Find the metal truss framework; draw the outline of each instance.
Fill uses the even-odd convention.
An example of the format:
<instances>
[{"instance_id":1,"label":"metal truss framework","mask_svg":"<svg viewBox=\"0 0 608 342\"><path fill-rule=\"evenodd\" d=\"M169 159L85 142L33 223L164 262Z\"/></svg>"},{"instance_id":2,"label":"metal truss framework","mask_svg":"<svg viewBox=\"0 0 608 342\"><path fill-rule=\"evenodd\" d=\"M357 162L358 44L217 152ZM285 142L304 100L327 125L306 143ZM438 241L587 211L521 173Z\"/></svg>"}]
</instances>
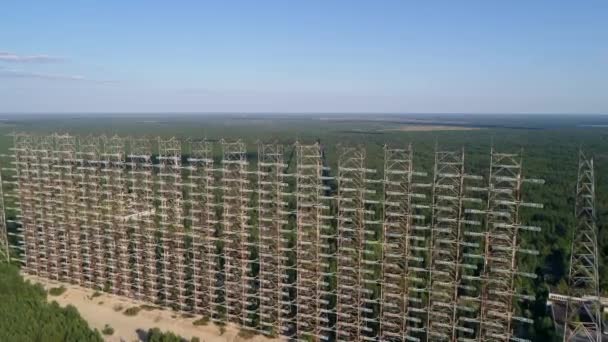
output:
<instances>
[{"instance_id":1,"label":"metal truss framework","mask_svg":"<svg viewBox=\"0 0 608 342\"><path fill-rule=\"evenodd\" d=\"M216 227L218 223L215 214L216 205L214 193L216 189L213 166L213 148L211 143L206 141L195 141L190 144L189 168L189 195L187 202L190 208L190 214L188 218L191 223L192 249L192 289L194 297L194 313L217 319L221 313L217 305L218 294L220 287L217 277L220 255L216 248Z\"/></svg>"},{"instance_id":2,"label":"metal truss framework","mask_svg":"<svg viewBox=\"0 0 608 342\"><path fill-rule=\"evenodd\" d=\"M382 341L391 341L420 340L420 335L425 331L421 326L425 322L419 317L427 313L421 296L426 285L426 270L423 256L428 252L425 235L428 231L425 221L426 217L416 211L428 209L428 205L420 204L427 196L419 192L429 185L415 182L415 177L425 177L426 173L413 171L413 150L410 144L407 148L384 147L383 213L382 234L381 287L379 327L379 336Z\"/></svg>"},{"instance_id":3,"label":"metal truss framework","mask_svg":"<svg viewBox=\"0 0 608 342\"><path fill-rule=\"evenodd\" d=\"M223 201L222 239L224 251L224 291L225 295L224 304L228 321L246 327L252 327L252 307L254 304L256 283L251 274L251 263L249 246L253 245L252 238L249 212L253 209L250 205L251 189L249 189L247 151L244 143L240 140L235 142L222 141L222 179Z\"/></svg>"},{"instance_id":4,"label":"metal truss framework","mask_svg":"<svg viewBox=\"0 0 608 342\"><path fill-rule=\"evenodd\" d=\"M534 300L532 296L517 292L516 281L520 278L535 278L536 274L520 271L518 263L520 256L528 254L537 255L537 251L526 249L521 246L520 231L539 231L540 227L528 226L522 224L519 211L521 207L542 208L541 204L524 202L522 196L522 187L524 183L531 183L542 184L543 181L535 179L525 179L522 174L522 152L516 153L506 153L496 152L492 147L491 154L488 193L488 202L486 219L484 265L482 276L481 311L479 330L479 341L509 341L513 339L522 340L515 336L515 322L532 323L530 319L522 316L516 312L515 300Z\"/></svg>"},{"instance_id":5,"label":"metal truss framework","mask_svg":"<svg viewBox=\"0 0 608 342\"><path fill-rule=\"evenodd\" d=\"M296 258L297 266L296 305L297 309L296 320L297 340L328 340L333 330L329 317L333 312L329 307L332 294L330 287L329 279L332 275L330 263L334 259L329 240L335 237L331 227L330 202L333 198L329 196L330 187L324 183L332 178L324 174L330 169L324 165L324 151L319 143L308 145L296 143L296 215L297 219Z\"/></svg>"},{"instance_id":6,"label":"metal truss framework","mask_svg":"<svg viewBox=\"0 0 608 342\"><path fill-rule=\"evenodd\" d=\"M477 296L475 271L478 269L476 263L484 257L475 251L479 246L481 222L477 216L486 213L478 208L483 204L482 199L469 196L488 190L469 183L482 181L482 176L465 174L465 157L464 150L458 151L435 151L435 159L432 201L431 241L427 335L429 341L459 341L474 340L475 329L470 326L477 322Z\"/></svg>"},{"instance_id":7,"label":"metal truss framework","mask_svg":"<svg viewBox=\"0 0 608 342\"><path fill-rule=\"evenodd\" d=\"M576 225L573 231L569 277L569 290L564 331L564 341L601 341L601 314L600 310L598 258L597 233L595 206L595 183L593 159L587 159L581 150L579 160L576 192L575 213Z\"/></svg>"},{"instance_id":8,"label":"metal truss framework","mask_svg":"<svg viewBox=\"0 0 608 342\"><path fill-rule=\"evenodd\" d=\"M522 224L518 208L542 206L522 201L522 184L541 182L522 178L521 155L492 152L489 183L482 187L483 178L465 173L464 151L436 151L432 183L419 182L427 173L414 171L412 147L385 147L383 177L374 178L375 170L367 168L365 148L339 147L337 175L331 178L323 145L295 143L293 173L289 175L286 148L278 144L258 144L257 170L250 171L245 143L221 141L220 168L214 168L214 144L208 141L191 141L184 148L178 139L157 140L158 157L153 157L154 146L149 139L125 139L117 137L88 137L81 139L67 135L35 136L15 134L12 167L5 169L6 209L14 219L5 221L17 231L10 236L12 254L19 256L27 273L93 288L232 323L272 336L283 335L295 340L384 341L493 341L522 340L514 336L515 322L530 322L516 312L515 300L530 298L517 292L516 278L534 276L518 269L519 256L536 253L521 246L520 230L539 230ZM591 230L592 162L581 163L576 215ZM581 298L598 298L586 293ZM487 194L487 204L481 200Z\"/></svg>"},{"instance_id":9,"label":"metal truss framework","mask_svg":"<svg viewBox=\"0 0 608 342\"><path fill-rule=\"evenodd\" d=\"M172 138L167 140L159 139L158 172L157 176L159 192L159 206L157 210L160 224L160 239L162 247L161 268L160 276L163 290L161 294L162 302L166 305L180 311L189 311L189 294L186 288L185 260L186 256L185 245L186 236L184 225L181 165L182 150L181 143L176 139Z\"/></svg>"},{"instance_id":10,"label":"metal truss framework","mask_svg":"<svg viewBox=\"0 0 608 342\"><path fill-rule=\"evenodd\" d=\"M379 204L379 201L367 199L376 192L368 188L371 181L368 176L376 171L365 167L366 156L364 149L343 147L339 152L337 186L338 184L337 205L337 228L338 232L337 249L337 278L336 341L351 341L376 340L371 326L379 321L373 315L377 302L373 297L373 285L377 284L373 268L380 264L371 258L374 249L380 241L374 239L376 228L383 222L373 219L374 212L370 206Z\"/></svg>"},{"instance_id":11,"label":"metal truss framework","mask_svg":"<svg viewBox=\"0 0 608 342\"><path fill-rule=\"evenodd\" d=\"M131 243L131 258L134 266L133 275L133 298L155 303L159 300L158 296L157 281L156 243L155 238L156 232L153 218L154 208L152 150L150 142L146 139L130 139L130 150L127 156L127 173L130 195L127 200L129 210L125 219L130 231Z\"/></svg>"},{"instance_id":12,"label":"metal truss framework","mask_svg":"<svg viewBox=\"0 0 608 342\"><path fill-rule=\"evenodd\" d=\"M293 267L289 262L288 253L292 255L296 252L288 243L289 235L287 228L289 211L288 210L288 198L286 178L286 170L288 166L284 160L284 147L277 144L260 144L258 146L258 170L257 174L258 194L259 261L259 304L260 330L268 335L289 334L294 330L294 323L291 311L293 305L289 292L295 285L289 281L287 270Z\"/></svg>"}]
</instances>

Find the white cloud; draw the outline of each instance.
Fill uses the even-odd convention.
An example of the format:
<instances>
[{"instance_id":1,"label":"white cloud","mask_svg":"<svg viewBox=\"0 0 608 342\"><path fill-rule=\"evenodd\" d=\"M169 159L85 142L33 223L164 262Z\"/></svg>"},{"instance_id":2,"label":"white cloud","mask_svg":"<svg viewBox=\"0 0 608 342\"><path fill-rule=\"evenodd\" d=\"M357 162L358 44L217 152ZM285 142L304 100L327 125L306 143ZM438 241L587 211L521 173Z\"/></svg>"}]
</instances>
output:
<instances>
[{"instance_id":1,"label":"white cloud","mask_svg":"<svg viewBox=\"0 0 608 342\"><path fill-rule=\"evenodd\" d=\"M112 81L107 81L90 79L80 75L56 74L52 74L32 72L10 69L0 67L0 78L27 79L47 80L52 81L72 81L81 82L104 83L115 83Z\"/></svg>"},{"instance_id":2,"label":"white cloud","mask_svg":"<svg viewBox=\"0 0 608 342\"><path fill-rule=\"evenodd\" d=\"M65 60L62 58L46 55L21 55L14 53L4 51L0 51L0 61L4 62L23 63L40 63L57 62Z\"/></svg>"}]
</instances>

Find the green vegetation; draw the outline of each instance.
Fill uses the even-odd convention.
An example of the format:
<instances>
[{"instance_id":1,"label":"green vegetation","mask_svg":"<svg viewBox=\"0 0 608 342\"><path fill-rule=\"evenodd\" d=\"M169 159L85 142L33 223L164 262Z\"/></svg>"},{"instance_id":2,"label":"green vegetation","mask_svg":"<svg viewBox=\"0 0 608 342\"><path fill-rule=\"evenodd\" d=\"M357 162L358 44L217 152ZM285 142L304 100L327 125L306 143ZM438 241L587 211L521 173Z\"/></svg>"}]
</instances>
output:
<instances>
[{"instance_id":1,"label":"green vegetation","mask_svg":"<svg viewBox=\"0 0 608 342\"><path fill-rule=\"evenodd\" d=\"M48 293L52 296L59 296L66 292L67 289L63 286L59 286L61 287L57 287L49 289Z\"/></svg>"},{"instance_id":2,"label":"green vegetation","mask_svg":"<svg viewBox=\"0 0 608 342\"><path fill-rule=\"evenodd\" d=\"M252 338L256 336L257 334L256 332L249 329L240 329L238 335L241 339L247 340Z\"/></svg>"},{"instance_id":3,"label":"green vegetation","mask_svg":"<svg viewBox=\"0 0 608 342\"><path fill-rule=\"evenodd\" d=\"M23 342L37 341L52 342L86 342L90 341L101 342L102 338L98 331L90 329L86 321L81 318L75 307L69 306L62 308L55 302L48 303L46 299L46 293L41 285L33 285L25 280L20 276L17 267L0 262L0 341Z\"/></svg>"},{"instance_id":4,"label":"green vegetation","mask_svg":"<svg viewBox=\"0 0 608 342\"><path fill-rule=\"evenodd\" d=\"M152 305L144 304L140 306L140 309L147 311L151 311L159 308L157 307Z\"/></svg>"},{"instance_id":5,"label":"green vegetation","mask_svg":"<svg viewBox=\"0 0 608 342\"><path fill-rule=\"evenodd\" d=\"M102 333L105 335L109 335L107 336L113 335L115 331L110 325L106 324L102 330Z\"/></svg>"},{"instance_id":6,"label":"green vegetation","mask_svg":"<svg viewBox=\"0 0 608 342\"><path fill-rule=\"evenodd\" d=\"M153 328L148 331L147 336L147 342L188 342L187 339L175 334L171 332L163 332L158 328Z\"/></svg>"},{"instance_id":7,"label":"green vegetation","mask_svg":"<svg viewBox=\"0 0 608 342\"><path fill-rule=\"evenodd\" d=\"M537 233L524 232L521 236L523 248L539 250L537 257L521 256L518 262L522 271L536 273L537 279L518 282L525 293L537 296L537 300L517 305L517 312L534 319L533 325L522 325L518 332L534 341L551 341L555 339L554 331L546 310L546 299L550 291L563 293L566 287L565 278L568 268L570 243L573 230L573 212L578 148L582 146L588 155L595 157L597 183L596 187L601 261L600 275L608 275L608 183L602 176L608 169L608 128L579 128L578 124L604 124L607 119L603 117L560 116L556 117L542 116L527 118L523 116L469 116L442 118L438 116L426 116L421 119L434 121L463 119L477 126L488 127L480 130L422 132L397 130L404 122L398 118L382 121L363 116L354 118L322 120L318 117L302 116L265 117L175 116L168 122L165 116L159 115L152 119L134 116L74 119L70 117L58 118L42 118L36 121L16 119L8 122L13 126L0 128L0 153L9 153L10 139L6 134L13 130L40 133L59 131L78 135L99 134L136 134L148 136L206 138L213 141L223 137L229 140L241 139L248 144L248 158L254 170L256 166L256 140L291 144L296 140L309 143L319 140L325 147L331 175L335 175L338 143L351 146L364 145L367 153L367 167L380 172L372 177L382 178L383 144L405 147L411 141L414 149L414 170L432 172L433 154L435 143L447 150L465 148L467 173L487 176L490 146L502 151L517 151L524 148L524 176L544 179L547 183L542 186L524 186L524 201L543 203L545 208L541 210L522 209L521 217L524 224L541 226L542 231ZM290 166L286 173L292 173L295 160L292 149L286 148L286 161ZM604 296L608 295L608 277L601 277L601 289ZM208 317L193 321L194 326L208 324ZM218 163L221 153L220 148L216 144L213 156ZM379 249L368 255L372 259L379 258ZM294 220L290 218L288 229L295 229ZM257 276L258 269L252 267L251 276ZM377 295L378 287L370 284L370 288ZM335 184L328 181L328 186L335 192ZM16 213L8 211L7 218L14 217ZM428 177L420 179L422 183L431 181ZM292 281L296 274L292 272L288 275ZM335 279L329 279L329 283L335 286ZM258 229L252 221L253 230ZM17 227L8 225L13 231ZM333 299L329 305L336 305ZM294 235L289 243L293 244Z\"/></svg>"},{"instance_id":8,"label":"green vegetation","mask_svg":"<svg viewBox=\"0 0 608 342\"><path fill-rule=\"evenodd\" d=\"M198 326L205 326L209 324L210 318L207 316L205 316L197 320L193 321L193 325Z\"/></svg>"},{"instance_id":9,"label":"green vegetation","mask_svg":"<svg viewBox=\"0 0 608 342\"><path fill-rule=\"evenodd\" d=\"M129 316L136 316L139 312L142 309L139 307L132 307L130 308L129 308L124 311L124 315Z\"/></svg>"}]
</instances>

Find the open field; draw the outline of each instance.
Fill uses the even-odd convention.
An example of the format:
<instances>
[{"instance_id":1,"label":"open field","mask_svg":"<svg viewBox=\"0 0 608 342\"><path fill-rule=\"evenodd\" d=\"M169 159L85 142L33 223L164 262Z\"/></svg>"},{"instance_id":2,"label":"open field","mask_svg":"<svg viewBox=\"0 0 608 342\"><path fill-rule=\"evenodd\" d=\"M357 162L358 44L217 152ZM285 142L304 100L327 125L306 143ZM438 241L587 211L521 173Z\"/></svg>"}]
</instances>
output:
<instances>
[{"instance_id":1,"label":"open field","mask_svg":"<svg viewBox=\"0 0 608 342\"><path fill-rule=\"evenodd\" d=\"M426 132L431 131L460 131L477 130L482 128L476 127L456 126L434 125L401 125L401 126L393 128L386 129L385 131L395 131L410 132L422 131Z\"/></svg>"},{"instance_id":2,"label":"open field","mask_svg":"<svg viewBox=\"0 0 608 342\"><path fill-rule=\"evenodd\" d=\"M201 317L185 317L172 311L155 308L151 310L144 306L135 316L128 316L123 313L127 308L140 307L148 303L134 301L127 298L115 296L104 293L95 293L95 291L75 286L71 286L24 274L24 278L34 283L40 283L46 289L62 286L66 286L67 290L62 294L55 297L49 294L48 301L55 301L63 307L70 305L75 306L83 318L88 322L91 327L101 331L106 324L112 327L115 331L111 336L103 336L107 342L140 341L148 330L154 328L159 328L163 331L170 331L186 338L198 337L201 341L212 342L240 342L244 341L259 342L281 341L277 339L271 339L258 335L251 338L244 338L239 336L239 329L228 323L225 327L225 332L220 334L220 327L211 323L205 326L192 324Z\"/></svg>"}]
</instances>

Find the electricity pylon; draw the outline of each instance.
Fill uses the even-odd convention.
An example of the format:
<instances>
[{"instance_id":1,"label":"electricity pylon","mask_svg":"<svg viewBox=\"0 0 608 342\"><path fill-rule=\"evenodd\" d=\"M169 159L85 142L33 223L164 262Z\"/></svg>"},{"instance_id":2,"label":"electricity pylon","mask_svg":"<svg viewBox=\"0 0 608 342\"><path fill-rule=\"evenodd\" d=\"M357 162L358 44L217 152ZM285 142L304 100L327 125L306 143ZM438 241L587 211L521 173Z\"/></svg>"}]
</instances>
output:
<instances>
[{"instance_id":1,"label":"electricity pylon","mask_svg":"<svg viewBox=\"0 0 608 342\"><path fill-rule=\"evenodd\" d=\"M600 310L599 285L597 232L595 210L595 188L593 159L587 159L581 150L579 154L579 161L576 194L575 211L576 226L573 232L569 278L569 297L567 305L564 334L564 341L601 341L601 319Z\"/></svg>"}]
</instances>

